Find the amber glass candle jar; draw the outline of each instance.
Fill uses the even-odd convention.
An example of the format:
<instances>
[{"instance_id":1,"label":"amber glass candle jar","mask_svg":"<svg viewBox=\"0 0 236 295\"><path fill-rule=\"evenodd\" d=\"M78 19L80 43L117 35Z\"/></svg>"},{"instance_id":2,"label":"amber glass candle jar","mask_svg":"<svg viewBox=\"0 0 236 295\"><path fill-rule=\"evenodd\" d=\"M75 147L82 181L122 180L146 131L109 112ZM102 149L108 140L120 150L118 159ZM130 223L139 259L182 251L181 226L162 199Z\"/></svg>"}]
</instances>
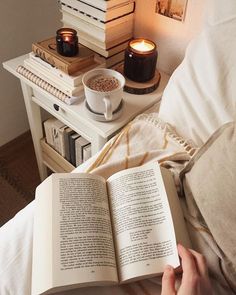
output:
<instances>
[{"instance_id":1,"label":"amber glass candle jar","mask_svg":"<svg viewBox=\"0 0 236 295\"><path fill-rule=\"evenodd\" d=\"M58 53L64 56L72 57L78 54L78 38L76 30L69 28L62 28L58 30L57 31L56 39L57 51Z\"/></svg>"},{"instance_id":2,"label":"amber glass candle jar","mask_svg":"<svg viewBox=\"0 0 236 295\"><path fill-rule=\"evenodd\" d=\"M150 80L154 77L156 68L157 58L157 51L156 44L151 41L146 39L138 38L139 39L134 39L129 42L128 46L125 51L124 72L126 77L133 81L140 82L145 82Z\"/></svg>"}]
</instances>

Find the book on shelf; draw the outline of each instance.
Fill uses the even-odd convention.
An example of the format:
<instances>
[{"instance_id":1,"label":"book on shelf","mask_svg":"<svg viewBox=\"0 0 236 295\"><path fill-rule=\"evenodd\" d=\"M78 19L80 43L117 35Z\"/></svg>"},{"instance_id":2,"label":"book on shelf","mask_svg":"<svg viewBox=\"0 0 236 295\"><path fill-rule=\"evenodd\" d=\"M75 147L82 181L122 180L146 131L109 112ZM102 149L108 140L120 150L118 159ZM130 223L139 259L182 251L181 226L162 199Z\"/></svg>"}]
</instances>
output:
<instances>
[{"instance_id":1,"label":"book on shelf","mask_svg":"<svg viewBox=\"0 0 236 295\"><path fill-rule=\"evenodd\" d=\"M72 134L76 132L69 127L68 126L65 130L64 136L65 150L65 158L69 163L71 159L70 158L70 152L69 139Z\"/></svg>"},{"instance_id":2,"label":"book on shelf","mask_svg":"<svg viewBox=\"0 0 236 295\"><path fill-rule=\"evenodd\" d=\"M176 268L180 265L176 243L176 240L189 248L190 242L173 178L170 171L159 166L156 161L145 165L121 171L111 176L106 180L100 176L86 173L53 174L36 188L36 203L34 223L32 280L32 294L40 294L47 291L54 292L87 286L116 284L129 282L162 274L166 263Z\"/></svg>"},{"instance_id":3,"label":"book on shelf","mask_svg":"<svg viewBox=\"0 0 236 295\"><path fill-rule=\"evenodd\" d=\"M93 68L103 67L106 65L102 64L101 64L95 61L89 66L78 71L71 75L69 75L41 59L41 58L37 56L32 52L30 52L29 55L29 59L27 59L27 63L29 64L52 79L56 78L55 79L61 82L69 85L73 87L79 86L82 82L82 78L85 73L90 70L95 69Z\"/></svg>"},{"instance_id":4,"label":"book on shelf","mask_svg":"<svg viewBox=\"0 0 236 295\"><path fill-rule=\"evenodd\" d=\"M66 82L62 79L61 79L56 76L49 73L43 69L42 69L30 59L25 59L24 62L24 67L26 68L34 74L46 81L64 93L69 96L72 96L80 98L84 97L84 89L82 83L81 83L77 86L72 86Z\"/></svg>"},{"instance_id":5,"label":"book on shelf","mask_svg":"<svg viewBox=\"0 0 236 295\"><path fill-rule=\"evenodd\" d=\"M82 136L78 137L75 141L75 161L76 167L83 163L84 162L83 158L84 160L83 152L84 154L84 148L92 143L89 142L89 141Z\"/></svg>"},{"instance_id":6,"label":"book on shelf","mask_svg":"<svg viewBox=\"0 0 236 295\"><path fill-rule=\"evenodd\" d=\"M94 6L87 4L83 1L77 0L60 0L61 4L69 6L76 10L80 11L80 12L91 16L100 20L104 22L109 21L124 15L134 12L135 8L135 3L131 2L116 6L108 9L104 11Z\"/></svg>"},{"instance_id":7,"label":"book on shelf","mask_svg":"<svg viewBox=\"0 0 236 295\"><path fill-rule=\"evenodd\" d=\"M75 132L73 133L69 136L69 143L70 159L70 163L74 166L76 166L76 157L75 142L80 136L80 135Z\"/></svg>"},{"instance_id":8,"label":"book on shelf","mask_svg":"<svg viewBox=\"0 0 236 295\"><path fill-rule=\"evenodd\" d=\"M83 162L87 161L90 157L91 159L92 153L91 146L91 142L90 144L83 147Z\"/></svg>"},{"instance_id":9,"label":"book on shelf","mask_svg":"<svg viewBox=\"0 0 236 295\"><path fill-rule=\"evenodd\" d=\"M54 118L49 118L48 120L44 121L44 127L46 138L46 142L53 148L61 155L64 157L65 156L64 132L66 127L64 123L57 119L53 117Z\"/></svg>"},{"instance_id":10,"label":"book on shelf","mask_svg":"<svg viewBox=\"0 0 236 295\"><path fill-rule=\"evenodd\" d=\"M45 61L61 70L68 74L72 74L82 69L87 67L92 64L93 64L93 51L92 51L88 48L80 44L79 47L79 51L77 55L73 57L66 57L59 54L56 50L56 41L55 37L53 37L42 41L33 43L32 46L32 51L38 56Z\"/></svg>"},{"instance_id":11,"label":"book on shelf","mask_svg":"<svg viewBox=\"0 0 236 295\"><path fill-rule=\"evenodd\" d=\"M111 28L120 24L131 20L134 19L134 12L118 17L112 20L108 21L105 22L91 16L83 13L78 10L73 9L73 7L65 5L64 3L61 3L61 11L62 13L65 12L69 13L82 20L93 25L102 29L107 29Z\"/></svg>"}]
</instances>

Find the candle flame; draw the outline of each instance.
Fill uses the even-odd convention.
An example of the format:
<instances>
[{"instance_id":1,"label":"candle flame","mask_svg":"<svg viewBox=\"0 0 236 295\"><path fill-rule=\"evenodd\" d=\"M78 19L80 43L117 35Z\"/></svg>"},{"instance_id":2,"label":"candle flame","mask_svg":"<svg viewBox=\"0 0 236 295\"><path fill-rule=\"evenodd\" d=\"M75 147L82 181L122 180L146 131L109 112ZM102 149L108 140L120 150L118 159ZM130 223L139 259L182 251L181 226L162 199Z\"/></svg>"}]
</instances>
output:
<instances>
[{"instance_id":1,"label":"candle flame","mask_svg":"<svg viewBox=\"0 0 236 295\"><path fill-rule=\"evenodd\" d=\"M132 45L131 43L131 47L136 50L141 52L145 52L150 51L154 49L154 45L149 43L144 40L140 41L138 41L133 43Z\"/></svg>"}]
</instances>

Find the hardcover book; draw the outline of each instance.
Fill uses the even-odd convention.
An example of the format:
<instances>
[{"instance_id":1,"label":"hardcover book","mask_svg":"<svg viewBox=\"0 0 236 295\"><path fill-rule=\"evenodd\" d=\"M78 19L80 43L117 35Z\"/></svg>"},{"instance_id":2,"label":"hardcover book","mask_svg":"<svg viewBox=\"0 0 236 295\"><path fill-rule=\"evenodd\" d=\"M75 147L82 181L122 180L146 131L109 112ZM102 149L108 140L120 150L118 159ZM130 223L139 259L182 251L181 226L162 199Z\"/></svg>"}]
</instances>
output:
<instances>
[{"instance_id":1,"label":"hardcover book","mask_svg":"<svg viewBox=\"0 0 236 295\"><path fill-rule=\"evenodd\" d=\"M90 142L86 139L83 137L81 136L75 140L75 153L76 163L76 167L83 163L83 151L84 147L87 147L85 146L90 145Z\"/></svg>"},{"instance_id":2,"label":"hardcover book","mask_svg":"<svg viewBox=\"0 0 236 295\"><path fill-rule=\"evenodd\" d=\"M34 74L45 80L52 85L67 95L76 97L81 98L84 96L84 89L82 83L81 83L77 86L72 86L68 84L65 80L61 79L54 75L53 75L42 69L38 65L38 64L35 65L30 59L26 59L25 61L24 59L24 67L26 68Z\"/></svg>"},{"instance_id":3,"label":"hardcover book","mask_svg":"<svg viewBox=\"0 0 236 295\"><path fill-rule=\"evenodd\" d=\"M61 4L61 11L62 13L65 12L69 13L80 19L85 21L93 25L102 29L107 29L111 28L120 24L134 19L134 12L132 12L123 16L118 17L112 20L108 21L105 22L91 16L83 13L78 10L73 9L71 6L67 6L66 4L62 3Z\"/></svg>"},{"instance_id":4,"label":"hardcover book","mask_svg":"<svg viewBox=\"0 0 236 295\"><path fill-rule=\"evenodd\" d=\"M42 73L43 73L49 77L56 79L62 83L67 84L73 87L79 86L82 82L82 78L85 73L90 70L100 67L104 67L104 64L101 64L95 61L94 62L94 63L89 66L84 68L79 71L74 73L74 74L69 75L41 59L41 58L37 56L32 52L29 55L29 59L25 59L27 60L23 61L35 68Z\"/></svg>"},{"instance_id":5,"label":"hardcover book","mask_svg":"<svg viewBox=\"0 0 236 295\"><path fill-rule=\"evenodd\" d=\"M38 42L32 44L32 51L38 56L45 61L61 70L66 73L68 74L72 74L94 63L94 52L80 44L79 47L79 51L77 55L73 57L66 57L59 54L56 50L56 42L55 37L53 37L48 39Z\"/></svg>"},{"instance_id":6,"label":"hardcover book","mask_svg":"<svg viewBox=\"0 0 236 295\"><path fill-rule=\"evenodd\" d=\"M89 35L93 38L97 39L102 42L110 42L114 40L115 39L120 38L124 35L130 34L132 37L133 33L133 18L130 19L117 25L107 28L102 28L95 26L95 25L83 20L72 14L65 11L62 14L62 22L65 23L69 24L69 27L71 27L75 28L81 32L82 32Z\"/></svg>"},{"instance_id":7,"label":"hardcover book","mask_svg":"<svg viewBox=\"0 0 236 295\"><path fill-rule=\"evenodd\" d=\"M86 173L53 174L36 188L36 203L34 223L32 280L32 294L44 294L87 286L121 284L162 274L166 264L172 265L176 269L180 264L177 250L176 241L190 248L190 243L180 204L171 172L165 168L161 168L156 161L142 166L121 171L111 176L106 180L100 176Z\"/></svg>"},{"instance_id":8,"label":"hardcover book","mask_svg":"<svg viewBox=\"0 0 236 295\"><path fill-rule=\"evenodd\" d=\"M87 44L90 44L95 47L91 47L92 49L93 50L97 52L97 51L94 49L98 47L100 48L104 51L108 51L109 54L107 55L112 55L112 53L109 53L110 51L111 50L117 46L128 41L132 38L133 35L130 33L128 33L111 41L106 42L100 41L99 40L94 38L90 35L86 33L79 30L78 28L70 26L76 30L79 36L79 42L85 46L89 46L88 45L84 45L84 42L87 42ZM69 26L69 24L65 23L64 22L64 26Z\"/></svg>"},{"instance_id":9,"label":"hardcover book","mask_svg":"<svg viewBox=\"0 0 236 295\"><path fill-rule=\"evenodd\" d=\"M87 4L83 1L77 0L62 0L61 2L62 6L63 4L71 7L75 10L81 11L80 12L91 16L100 20L104 22L109 21L124 15L134 12L135 7L135 3L131 2L117 6L111 8L104 11L92 5Z\"/></svg>"}]
</instances>

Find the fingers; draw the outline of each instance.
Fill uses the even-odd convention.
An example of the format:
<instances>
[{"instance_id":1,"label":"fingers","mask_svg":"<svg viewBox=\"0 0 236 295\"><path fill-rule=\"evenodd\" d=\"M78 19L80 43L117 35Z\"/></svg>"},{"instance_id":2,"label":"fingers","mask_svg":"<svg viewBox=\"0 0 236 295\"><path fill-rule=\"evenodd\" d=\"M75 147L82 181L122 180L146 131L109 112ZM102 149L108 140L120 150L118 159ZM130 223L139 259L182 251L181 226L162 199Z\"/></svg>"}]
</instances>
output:
<instances>
[{"instance_id":1,"label":"fingers","mask_svg":"<svg viewBox=\"0 0 236 295\"><path fill-rule=\"evenodd\" d=\"M181 285L179 291L180 294L191 294L193 293L188 293L189 291L190 290L197 290L199 284L200 278L193 254L187 249L182 246L183 245L178 245L178 251L182 261L182 266L183 272Z\"/></svg>"},{"instance_id":2,"label":"fingers","mask_svg":"<svg viewBox=\"0 0 236 295\"><path fill-rule=\"evenodd\" d=\"M212 294L211 289L210 281L208 275L207 265L204 256L197 252L193 250L184 248L182 245L178 245L178 251L180 256L182 260L182 265L183 273L181 285L178 294ZM189 293L189 290L195 290L195 293Z\"/></svg>"},{"instance_id":3,"label":"fingers","mask_svg":"<svg viewBox=\"0 0 236 295\"><path fill-rule=\"evenodd\" d=\"M193 255L196 262L196 263L198 270L199 274L204 277L207 276L208 276L208 270L205 257L201 254L191 249L188 250L193 254L191 255Z\"/></svg>"},{"instance_id":4,"label":"fingers","mask_svg":"<svg viewBox=\"0 0 236 295\"><path fill-rule=\"evenodd\" d=\"M190 251L182 246L181 244L178 244L178 251L180 258L181 256L182 261L183 277L186 272L189 275L198 273L197 272L197 270L194 257Z\"/></svg>"},{"instance_id":5,"label":"fingers","mask_svg":"<svg viewBox=\"0 0 236 295\"><path fill-rule=\"evenodd\" d=\"M162 279L162 295L172 295L176 294L175 287L175 275L174 270L171 266L167 265L164 270L164 273Z\"/></svg>"}]
</instances>

